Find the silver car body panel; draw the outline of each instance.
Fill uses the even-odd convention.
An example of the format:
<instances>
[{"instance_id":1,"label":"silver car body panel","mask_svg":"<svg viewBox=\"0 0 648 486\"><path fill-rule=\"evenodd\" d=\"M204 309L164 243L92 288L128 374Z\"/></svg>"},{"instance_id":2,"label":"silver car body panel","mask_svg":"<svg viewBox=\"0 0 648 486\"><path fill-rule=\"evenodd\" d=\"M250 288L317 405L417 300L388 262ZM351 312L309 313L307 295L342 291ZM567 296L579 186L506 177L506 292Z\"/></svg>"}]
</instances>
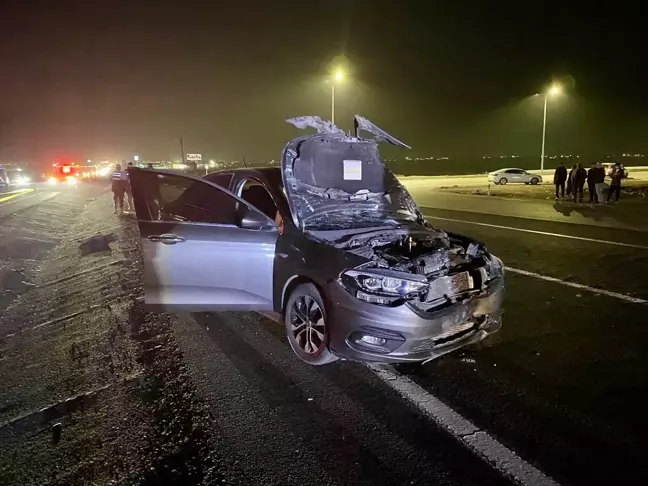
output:
<instances>
[{"instance_id":1,"label":"silver car body panel","mask_svg":"<svg viewBox=\"0 0 648 486\"><path fill-rule=\"evenodd\" d=\"M138 218L138 224L144 260L144 281L145 303L153 308L169 311L267 310L273 309L273 279L275 251L278 234L276 227L271 226L267 229L251 230L232 225L173 221L154 221ZM223 188L206 180L166 171L146 171L191 179L213 187L213 191L220 191L246 205L250 205ZM141 201L136 180L131 179L136 206Z\"/></svg>"},{"instance_id":2,"label":"silver car body panel","mask_svg":"<svg viewBox=\"0 0 648 486\"><path fill-rule=\"evenodd\" d=\"M144 282L145 300L148 305L159 306L167 310L202 311L235 310L271 310L273 306L273 270L276 240L278 235L277 231L249 230L236 227L194 223L178 223L168 232L161 232L167 224L163 222L140 222L140 226L146 226L145 233L174 235L184 240L173 245L152 241L147 237L141 237L144 260Z\"/></svg>"},{"instance_id":3,"label":"silver car body panel","mask_svg":"<svg viewBox=\"0 0 648 486\"><path fill-rule=\"evenodd\" d=\"M336 355L352 360L386 362L414 362L431 360L469 344L481 341L487 336L496 332L501 328L501 308L504 295L504 279L501 277L489 285L487 289L464 301L434 312L415 312L410 305L401 305L394 307L379 306L360 301L350 294L336 282L332 282L325 288L328 299L335 304L329 308L329 320L336 324L331 330L330 347ZM349 338L357 332L375 335L390 333L403 338L402 345L388 353L374 351L369 346L363 347L354 342Z\"/></svg>"}]
</instances>

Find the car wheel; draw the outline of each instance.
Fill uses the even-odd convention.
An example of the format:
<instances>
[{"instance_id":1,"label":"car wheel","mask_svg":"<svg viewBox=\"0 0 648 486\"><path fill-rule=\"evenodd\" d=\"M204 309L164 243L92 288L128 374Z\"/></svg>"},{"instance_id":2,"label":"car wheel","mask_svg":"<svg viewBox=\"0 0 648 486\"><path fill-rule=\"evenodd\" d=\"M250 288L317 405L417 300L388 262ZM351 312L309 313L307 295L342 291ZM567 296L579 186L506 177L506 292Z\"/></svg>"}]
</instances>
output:
<instances>
[{"instance_id":1,"label":"car wheel","mask_svg":"<svg viewBox=\"0 0 648 486\"><path fill-rule=\"evenodd\" d=\"M287 301L284 316L284 321L288 339L293 350L299 358L311 365L323 365L333 362L339 359L328 348L329 336L326 310L321 296L314 284L299 284L293 291Z\"/></svg>"},{"instance_id":2,"label":"car wheel","mask_svg":"<svg viewBox=\"0 0 648 486\"><path fill-rule=\"evenodd\" d=\"M530 183L533 185L537 185L539 183L539 179L534 177L534 178L531 179Z\"/></svg>"},{"instance_id":3,"label":"car wheel","mask_svg":"<svg viewBox=\"0 0 648 486\"><path fill-rule=\"evenodd\" d=\"M508 181L506 178L502 178L499 180L499 184L502 185L506 185Z\"/></svg>"}]
</instances>

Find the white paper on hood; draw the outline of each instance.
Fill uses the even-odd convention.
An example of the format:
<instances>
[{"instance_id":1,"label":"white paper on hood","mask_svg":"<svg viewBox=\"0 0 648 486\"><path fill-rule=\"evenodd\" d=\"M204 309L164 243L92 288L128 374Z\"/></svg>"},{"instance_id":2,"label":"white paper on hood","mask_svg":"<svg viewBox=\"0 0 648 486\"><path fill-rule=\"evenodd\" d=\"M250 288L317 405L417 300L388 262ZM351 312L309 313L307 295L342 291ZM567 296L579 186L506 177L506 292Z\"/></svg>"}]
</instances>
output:
<instances>
[{"instance_id":1,"label":"white paper on hood","mask_svg":"<svg viewBox=\"0 0 648 486\"><path fill-rule=\"evenodd\" d=\"M343 180L362 180L362 161L358 160L343 160Z\"/></svg>"}]
</instances>

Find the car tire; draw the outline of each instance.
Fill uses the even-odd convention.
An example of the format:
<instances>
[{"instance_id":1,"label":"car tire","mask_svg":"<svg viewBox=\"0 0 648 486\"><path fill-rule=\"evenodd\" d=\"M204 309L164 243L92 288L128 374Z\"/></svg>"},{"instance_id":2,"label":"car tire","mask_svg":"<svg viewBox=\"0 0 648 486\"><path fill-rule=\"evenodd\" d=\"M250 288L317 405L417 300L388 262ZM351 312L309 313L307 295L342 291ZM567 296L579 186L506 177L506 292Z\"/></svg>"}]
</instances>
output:
<instances>
[{"instance_id":1,"label":"car tire","mask_svg":"<svg viewBox=\"0 0 648 486\"><path fill-rule=\"evenodd\" d=\"M286 303L284 314L284 323L288 340L292 349L299 358L308 364L317 366L331 363L339 359L328 348L329 336L326 309L323 300L317 287L310 283L299 284L292 292Z\"/></svg>"},{"instance_id":2,"label":"car tire","mask_svg":"<svg viewBox=\"0 0 648 486\"><path fill-rule=\"evenodd\" d=\"M508 181L506 178L502 178L499 180L499 184L502 185L506 185Z\"/></svg>"},{"instance_id":3,"label":"car tire","mask_svg":"<svg viewBox=\"0 0 648 486\"><path fill-rule=\"evenodd\" d=\"M537 185L539 183L539 179L535 177L531 179L530 184L535 185Z\"/></svg>"}]
</instances>

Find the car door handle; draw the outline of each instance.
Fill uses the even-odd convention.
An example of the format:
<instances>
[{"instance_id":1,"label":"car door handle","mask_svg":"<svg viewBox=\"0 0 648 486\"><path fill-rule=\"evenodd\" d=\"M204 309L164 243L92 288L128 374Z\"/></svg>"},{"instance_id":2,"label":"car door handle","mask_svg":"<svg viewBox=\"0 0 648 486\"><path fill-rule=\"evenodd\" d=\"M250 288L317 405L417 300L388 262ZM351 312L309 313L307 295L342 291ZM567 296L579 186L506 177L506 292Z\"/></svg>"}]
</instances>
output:
<instances>
[{"instance_id":1,"label":"car door handle","mask_svg":"<svg viewBox=\"0 0 648 486\"><path fill-rule=\"evenodd\" d=\"M175 244L181 242L185 242L186 239L177 235L173 234L164 234L162 235L152 235L147 237L147 240L153 242L160 242L166 244Z\"/></svg>"}]
</instances>

